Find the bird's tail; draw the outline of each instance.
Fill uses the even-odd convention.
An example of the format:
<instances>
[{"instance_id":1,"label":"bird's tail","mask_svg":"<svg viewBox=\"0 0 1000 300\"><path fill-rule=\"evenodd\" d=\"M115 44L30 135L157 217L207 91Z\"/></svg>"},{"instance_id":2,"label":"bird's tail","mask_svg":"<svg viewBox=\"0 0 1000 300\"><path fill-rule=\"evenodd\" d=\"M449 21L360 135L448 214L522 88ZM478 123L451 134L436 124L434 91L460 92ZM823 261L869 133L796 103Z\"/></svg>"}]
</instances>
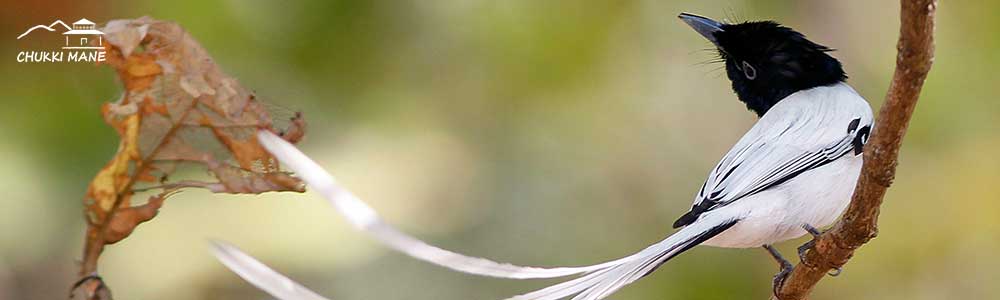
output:
<instances>
[{"instance_id":1,"label":"bird's tail","mask_svg":"<svg viewBox=\"0 0 1000 300\"><path fill-rule=\"evenodd\" d=\"M734 225L738 220L712 214L705 214L698 220L660 242L650 246L635 254L612 261L588 266L547 268L520 266L496 262L482 258L467 256L430 245L404 233L383 222L374 210L346 189L339 186L331 175L289 143L268 131L262 131L257 134L260 143L308 184L313 189L329 200L336 209L354 226L370 234L385 245L418 259L458 271L478 275L514 279L551 278L582 274L583 276L533 292L512 298L519 299L554 300L576 295L573 299L601 299L622 287L646 275L671 258L707 240Z\"/></svg>"},{"instance_id":2,"label":"bird's tail","mask_svg":"<svg viewBox=\"0 0 1000 300\"><path fill-rule=\"evenodd\" d=\"M504 278L523 279L560 277L591 272L620 264L632 257L589 266L544 268L512 265L464 255L436 247L404 233L383 222L374 209L367 205L348 190L338 185L332 176L294 146L268 131L260 131L257 136L259 141L265 148L306 182L309 187L323 196L355 227L368 233L385 245L418 259L458 271L478 275Z\"/></svg>"},{"instance_id":3,"label":"bird's tail","mask_svg":"<svg viewBox=\"0 0 1000 300\"><path fill-rule=\"evenodd\" d=\"M739 220L706 214L702 219L682 229L660 242L650 246L633 255L617 261L613 264L604 266L581 277L544 288L536 291L510 298L512 300L550 300L561 299L574 295L573 300L596 300L604 298L621 288L645 276L670 259L683 252L715 236L734 225Z\"/></svg>"},{"instance_id":4,"label":"bird's tail","mask_svg":"<svg viewBox=\"0 0 1000 300\"><path fill-rule=\"evenodd\" d=\"M212 241L212 248L213 254L227 267L239 276L255 286L271 295L277 299L284 300L330 300L312 291L296 282L277 272L251 256L241 251L236 247L221 241Z\"/></svg>"}]
</instances>

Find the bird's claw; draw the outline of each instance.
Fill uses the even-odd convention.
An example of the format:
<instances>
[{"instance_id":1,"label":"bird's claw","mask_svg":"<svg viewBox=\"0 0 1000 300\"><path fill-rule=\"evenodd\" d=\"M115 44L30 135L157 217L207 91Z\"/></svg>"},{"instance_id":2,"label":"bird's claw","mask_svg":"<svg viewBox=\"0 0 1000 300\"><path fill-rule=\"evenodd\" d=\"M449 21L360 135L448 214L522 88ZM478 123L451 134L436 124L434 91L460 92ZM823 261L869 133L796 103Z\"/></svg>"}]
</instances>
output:
<instances>
[{"instance_id":1,"label":"bird's claw","mask_svg":"<svg viewBox=\"0 0 1000 300\"><path fill-rule=\"evenodd\" d=\"M803 229L813 236L813 239L805 243L797 248L798 254L801 261L805 261L805 255L808 250L815 246L817 239L823 234L820 231L808 224L803 224ZM833 277L839 276L842 272L842 267L837 267L830 270L827 274Z\"/></svg>"},{"instance_id":2,"label":"bird's claw","mask_svg":"<svg viewBox=\"0 0 1000 300\"><path fill-rule=\"evenodd\" d=\"M782 286L794 267L789 261L783 258L780 254L773 246L769 245L762 245L771 255L778 264L781 269L778 273L774 276L772 284L772 291L776 298L777 298L778 293Z\"/></svg>"},{"instance_id":3,"label":"bird's claw","mask_svg":"<svg viewBox=\"0 0 1000 300\"><path fill-rule=\"evenodd\" d=\"M804 256L806 252L816 244L816 240L823 234L819 230L812 226L808 224L803 224L802 228L806 231L813 236L811 240L802 245L797 248L800 261L804 261Z\"/></svg>"},{"instance_id":4,"label":"bird's claw","mask_svg":"<svg viewBox=\"0 0 1000 300\"><path fill-rule=\"evenodd\" d=\"M777 296L784 283L787 278L791 273L794 268L794 266L787 262L782 264L782 268L773 278L772 285L772 289L773 295L777 298Z\"/></svg>"},{"instance_id":5,"label":"bird's claw","mask_svg":"<svg viewBox=\"0 0 1000 300\"><path fill-rule=\"evenodd\" d=\"M816 240L814 239L805 243L797 248L798 255L800 259L800 261L804 261L805 259L805 253L816 244Z\"/></svg>"}]
</instances>

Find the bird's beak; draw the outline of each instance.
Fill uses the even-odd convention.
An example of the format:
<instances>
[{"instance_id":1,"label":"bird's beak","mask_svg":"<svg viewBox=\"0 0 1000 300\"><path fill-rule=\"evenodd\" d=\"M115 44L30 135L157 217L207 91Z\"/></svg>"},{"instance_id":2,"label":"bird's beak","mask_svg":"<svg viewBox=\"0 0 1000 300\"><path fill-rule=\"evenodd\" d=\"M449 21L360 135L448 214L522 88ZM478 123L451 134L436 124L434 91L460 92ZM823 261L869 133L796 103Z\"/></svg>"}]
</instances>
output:
<instances>
[{"instance_id":1,"label":"bird's beak","mask_svg":"<svg viewBox=\"0 0 1000 300\"><path fill-rule=\"evenodd\" d=\"M704 17L687 13L682 13L677 17L679 18L708 40L717 46L719 46L714 34L723 31L722 24L714 20Z\"/></svg>"}]
</instances>

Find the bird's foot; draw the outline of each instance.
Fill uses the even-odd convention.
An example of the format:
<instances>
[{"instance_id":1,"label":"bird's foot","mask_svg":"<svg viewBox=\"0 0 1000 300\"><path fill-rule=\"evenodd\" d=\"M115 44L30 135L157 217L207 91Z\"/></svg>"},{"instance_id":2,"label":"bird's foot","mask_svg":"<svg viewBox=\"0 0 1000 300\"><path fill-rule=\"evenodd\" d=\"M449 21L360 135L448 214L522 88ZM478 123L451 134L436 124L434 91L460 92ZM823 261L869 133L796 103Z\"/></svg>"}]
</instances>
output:
<instances>
[{"instance_id":1,"label":"bird's foot","mask_svg":"<svg viewBox=\"0 0 1000 300\"><path fill-rule=\"evenodd\" d=\"M801 262L805 260L805 253L815 245L817 240L823 233L809 224L803 224L802 226L813 238L797 248L798 254ZM828 275L835 277L841 274L842 270L841 266L836 268L829 271Z\"/></svg>"},{"instance_id":2,"label":"bird's foot","mask_svg":"<svg viewBox=\"0 0 1000 300\"><path fill-rule=\"evenodd\" d=\"M773 278L772 283L772 291L773 295L777 298L779 292L783 286L784 283L794 268L793 266L789 264L781 269Z\"/></svg>"},{"instance_id":3,"label":"bird's foot","mask_svg":"<svg viewBox=\"0 0 1000 300\"><path fill-rule=\"evenodd\" d=\"M801 262L805 260L805 253L811 248L815 245L816 241L815 239L808 241L797 248L797 252Z\"/></svg>"},{"instance_id":4,"label":"bird's foot","mask_svg":"<svg viewBox=\"0 0 1000 300\"><path fill-rule=\"evenodd\" d=\"M781 288L794 267L788 260L784 259L778 251L770 245L764 245L763 247L767 250L779 265L780 271L773 277L772 286L772 291L776 298L778 293Z\"/></svg>"},{"instance_id":5,"label":"bird's foot","mask_svg":"<svg viewBox=\"0 0 1000 300\"><path fill-rule=\"evenodd\" d=\"M809 241L802 245L797 248L800 261L804 261L804 256L807 251L814 246L817 240L822 234L819 230L812 226L808 224L803 224L802 228L808 232L813 238Z\"/></svg>"}]
</instances>

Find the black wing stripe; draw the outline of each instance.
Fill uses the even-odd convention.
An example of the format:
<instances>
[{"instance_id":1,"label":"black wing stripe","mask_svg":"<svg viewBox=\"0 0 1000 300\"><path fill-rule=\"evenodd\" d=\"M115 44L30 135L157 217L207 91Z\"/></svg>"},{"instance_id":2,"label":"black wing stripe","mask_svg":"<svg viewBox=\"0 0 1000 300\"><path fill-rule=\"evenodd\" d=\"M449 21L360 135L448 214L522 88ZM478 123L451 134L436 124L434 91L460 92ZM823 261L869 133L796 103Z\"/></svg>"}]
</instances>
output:
<instances>
[{"instance_id":1,"label":"black wing stripe","mask_svg":"<svg viewBox=\"0 0 1000 300\"><path fill-rule=\"evenodd\" d=\"M864 145L865 145L869 137L871 127L868 124L859 130L852 142L852 147L856 156L863 152Z\"/></svg>"},{"instance_id":2,"label":"black wing stripe","mask_svg":"<svg viewBox=\"0 0 1000 300\"><path fill-rule=\"evenodd\" d=\"M853 151L857 151L856 136L848 136L829 147L816 152L805 153L784 163L767 174L754 180L750 190L733 196L725 201L718 201L730 195L725 193L726 181L736 168L731 168L721 179L715 182L711 195L704 195L708 189L708 182L713 180L707 180L698 194L702 201L691 207L693 208L674 222L673 227L677 228L694 222L703 213L726 205L742 198L753 195L784 183L804 172L818 168L836 160ZM742 149L738 154L742 155L744 151ZM718 174L714 174L713 179L717 178ZM737 165L742 164L741 159Z\"/></svg>"},{"instance_id":3,"label":"black wing stripe","mask_svg":"<svg viewBox=\"0 0 1000 300\"><path fill-rule=\"evenodd\" d=\"M772 172L754 182L754 186L760 185L765 182L768 178L772 178L787 171L787 170L795 168L803 164L803 162L814 159L817 154L813 153L811 154L804 154L793 160L791 160L779 167L774 169Z\"/></svg>"},{"instance_id":4,"label":"black wing stripe","mask_svg":"<svg viewBox=\"0 0 1000 300\"><path fill-rule=\"evenodd\" d=\"M822 166L833 161L828 159L814 161L810 164L791 173L769 182L765 184L759 186L750 192L743 196L745 197L761 192L770 188L781 184L797 176L802 173Z\"/></svg>"},{"instance_id":5,"label":"black wing stripe","mask_svg":"<svg viewBox=\"0 0 1000 300\"><path fill-rule=\"evenodd\" d=\"M756 149L762 147L765 143L753 144L744 147L732 155L728 155L724 160L718 164L703 186L699 191L698 196L701 198L710 198L705 194L709 191L706 190L708 182L723 182L724 180L715 180L719 177L721 166L728 165L732 165L726 173L730 175L743 161L743 155L752 149Z\"/></svg>"},{"instance_id":6,"label":"black wing stripe","mask_svg":"<svg viewBox=\"0 0 1000 300\"><path fill-rule=\"evenodd\" d=\"M675 252L673 248L663 252L656 257L657 259L652 260L649 262L654 262L664 255L670 255L662 261L658 262L658 264L639 278L644 277L653 272L663 264L678 255L706 241L730 228L737 223L740 219L734 219L727 222L717 225L702 233L678 245L681 248ZM648 264L648 263L639 268L640 269L645 268Z\"/></svg>"},{"instance_id":7,"label":"black wing stripe","mask_svg":"<svg viewBox=\"0 0 1000 300\"><path fill-rule=\"evenodd\" d=\"M797 166L793 172L777 178L773 175L760 182L761 183L758 187L741 197L752 195L783 183L793 178L806 171L818 168L836 160L850 152L850 148L843 146L848 145L843 142L851 139L844 139L832 147L827 148L822 151L809 156L811 158L808 162L801 164L802 167Z\"/></svg>"},{"instance_id":8,"label":"black wing stripe","mask_svg":"<svg viewBox=\"0 0 1000 300\"><path fill-rule=\"evenodd\" d=\"M720 181L720 182L724 182L742 163L742 162L735 164L734 166L730 168L722 178Z\"/></svg>"},{"instance_id":9,"label":"black wing stripe","mask_svg":"<svg viewBox=\"0 0 1000 300\"><path fill-rule=\"evenodd\" d=\"M837 159L849 152L848 143L849 139L843 139L838 143L821 151L801 156L799 158L776 169L766 176L754 182L754 186L765 186L764 189L777 184L767 184L767 182L772 181L781 174L787 174L787 170L796 170L791 174L798 174L802 172L816 168L829 162ZM742 194L741 197L755 193L755 192ZM763 190L758 187L757 191ZM788 177L786 175L781 178Z\"/></svg>"}]
</instances>

